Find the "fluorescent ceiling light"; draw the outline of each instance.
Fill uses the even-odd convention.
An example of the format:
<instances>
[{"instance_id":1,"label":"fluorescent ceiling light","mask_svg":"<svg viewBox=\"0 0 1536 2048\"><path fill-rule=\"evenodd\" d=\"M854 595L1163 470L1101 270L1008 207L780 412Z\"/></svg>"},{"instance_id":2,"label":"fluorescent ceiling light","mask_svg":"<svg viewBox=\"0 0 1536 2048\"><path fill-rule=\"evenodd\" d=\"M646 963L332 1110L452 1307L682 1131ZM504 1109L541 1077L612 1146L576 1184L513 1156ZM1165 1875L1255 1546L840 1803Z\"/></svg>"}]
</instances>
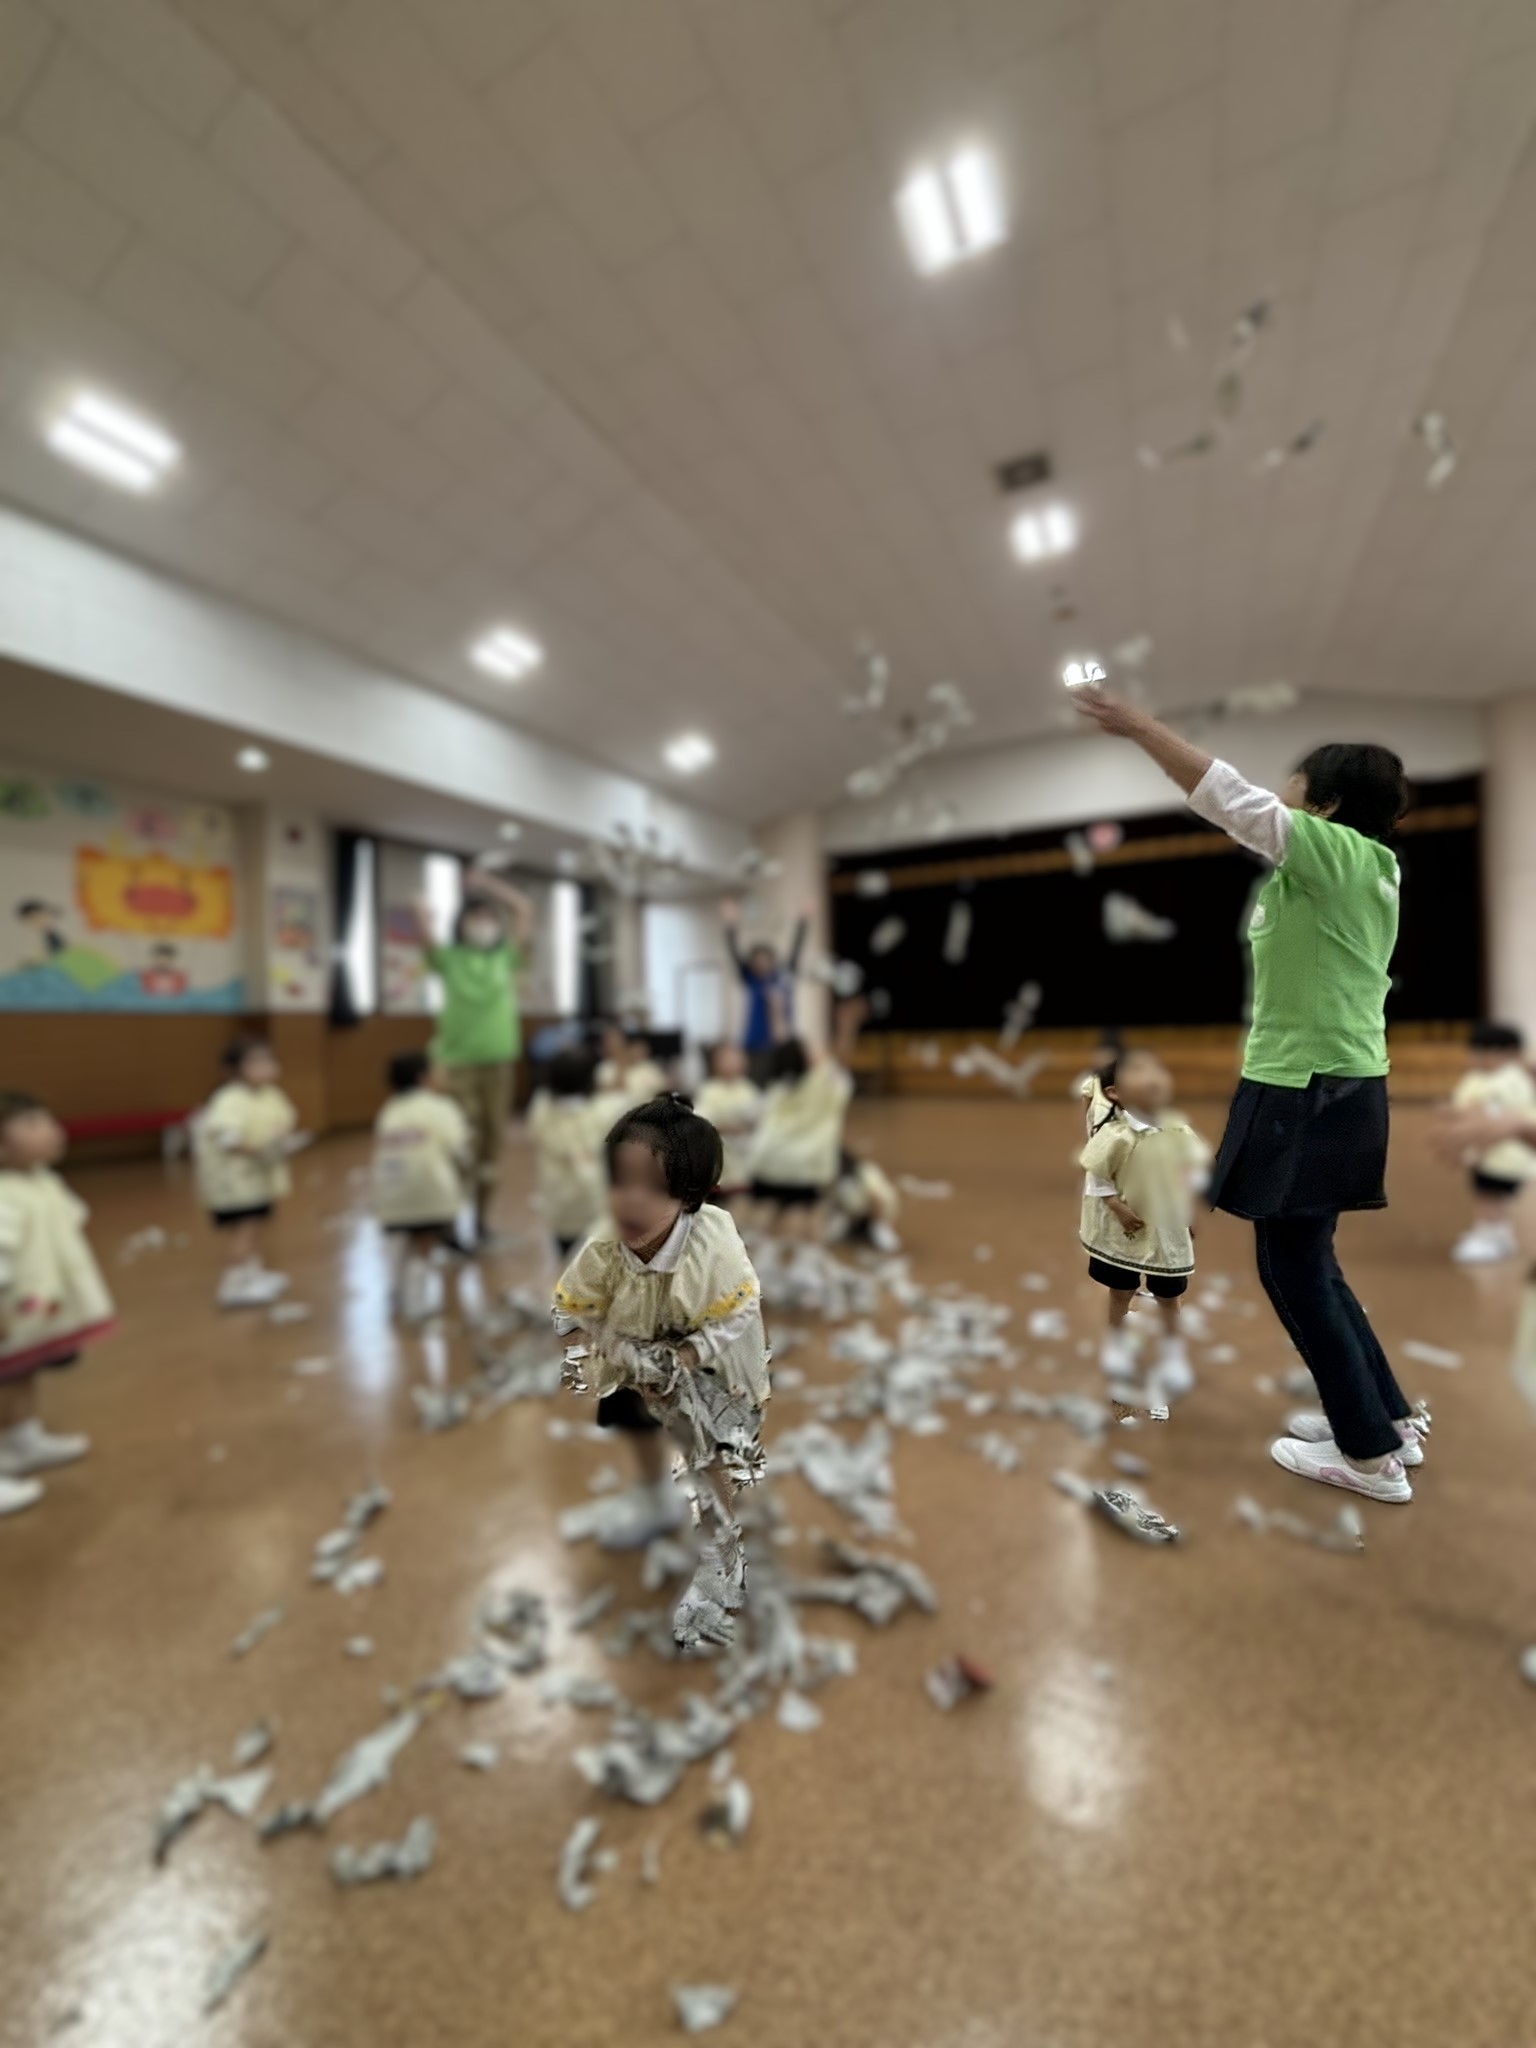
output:
<instances>
[{"instance_id":1,"label":"fluorescent ceiling light","mask_svg":"<svg viewBox=\"0 0 1536 2048\"><path fill-rule=\"evenodd\" d=\"M1008 225L995 163L985 151L973 146L955 153L943 167L923 166L898 190L896 205L913 263L922 275L934 274L967 257L977 255L1007 240Z\"/></svg>"},{"instance_id":2,"label":"fluorescent ceiling light","mask_svg":"<svg viewBox=\"0 0 1536 2048\"><path fill-rule=\"evenodd\" d=\"M1069 662L1062 669L1062 681L1069 688L1090 687L1106 681L1106 672L1096 656L1087 655Z\"/></svg>"},{"instance_id":3,"label":"fluorescent ceiling light","mask_svg":"<svg viewBox=\"0 0 1536 2048\"><path fill-rule=\"evenodd\" d=\"M497 828L498 836L503 840L509 843L519 841L523 834L523 826L517 821L509 819L503 821Z\"/></svg>"},{"instance_id":4,"label":"fluorescent ceiling light","mask_svg":"<svg viewBox=\"0 0 1536 2048\"><path fill-rule=\"evenodd\" d=\"M58 455L110 483L141 494L153 490L180 460L181 450L177 443L154 423L93 391L78 392L46 428L47 443Z\"/></svg>"},{"instance_id":5,"label":"fluorescent ceiling light","mask_svg":"<svg viewBox=\"0 0 1536 2048\"><path fill-rule=\"evenodd\" d=\"M668 743L663 751L666 762L674 771L684 774L696 773L710 765L716 758L716 748L713 742L704 735L696 732L689 732L678 736Z\"/></svg>"},{"instance_id":6,"label":"fluorescent ceiling light","mask_svg":"<svg viewBox=\"0 0 1536 2048\"><path fill-rule=\"evenodd\" d=\"M262 773L270 767L270 758L264 750L255 746L247 746L240 749L235 756L236 766L247 773Z\"/></svg>"},{"instance_id":7,"label":"fluorescent ceiling light","mask_svg":"<svg viewBox=\"0 0 1536 2048\"><path fill-rule=\"evenodd\" d=\"M1075 515L1067 506L1058 503L1020 513L1013 522L1010 531L1014 552L1024 562L1033 563L1069 552L1075 547L1078 535Z\"/></svg>"},{"instance_id":8,"label":"fluorescent ceiling light","mask_svg":"<svg viewBox=\"0 0 1536 2048\"><path fill-rule=\"evenodd\" d=\"M481 669L504 680L518 681L540 666L545 658L543 648L515 627L501 625L488 630L470 649L470 659Z\"/></svg>"}]
</instances>

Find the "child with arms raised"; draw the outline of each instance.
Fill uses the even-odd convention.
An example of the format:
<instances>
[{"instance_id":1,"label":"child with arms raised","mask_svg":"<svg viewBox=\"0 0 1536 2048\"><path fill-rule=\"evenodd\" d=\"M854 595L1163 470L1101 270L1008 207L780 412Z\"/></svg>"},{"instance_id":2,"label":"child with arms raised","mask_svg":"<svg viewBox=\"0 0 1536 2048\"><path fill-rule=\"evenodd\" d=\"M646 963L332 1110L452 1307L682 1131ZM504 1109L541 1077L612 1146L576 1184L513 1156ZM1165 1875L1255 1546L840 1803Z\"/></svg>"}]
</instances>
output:
<instances>
[{"instance_id":1,"label":"child with arms raised","mask_svg":"<svg viewBox=\"0 0 1536 2048\"><path fill-rule=\"evenodd\" d=\"M653 1490L661 1488L661 1430L681 1454L685 1485L712 1531L674 1615L674 1637L685 1651L728 1642L745 1595L745 1555L731 1503L736 1490L762 1476L760 1425L770 1385L757 1277L729 1212L706 1202L722 1170L720 1136L677 1094L644 1103L622 1115L605 1140L610 1215L564 1273L554 1292L554 1318L558 1333L582 1338L567 1353L568 1384L585 1392L584 1361L594 1361L599 1424L630 1432Z\"/></svg>"}]
</instances>

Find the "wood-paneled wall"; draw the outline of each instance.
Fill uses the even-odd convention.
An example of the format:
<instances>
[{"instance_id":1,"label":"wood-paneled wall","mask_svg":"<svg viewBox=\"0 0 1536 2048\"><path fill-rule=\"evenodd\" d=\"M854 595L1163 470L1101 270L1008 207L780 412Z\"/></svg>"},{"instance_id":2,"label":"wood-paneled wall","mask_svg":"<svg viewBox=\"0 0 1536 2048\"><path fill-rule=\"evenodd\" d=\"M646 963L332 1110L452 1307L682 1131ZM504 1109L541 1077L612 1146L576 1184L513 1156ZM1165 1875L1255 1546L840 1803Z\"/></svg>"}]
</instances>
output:
<instances>
[{"instance_id":1,"label":"wood-paneled wall","mask_svg":"<svg viewBox=\"0 0 1536 2048\"><path fill-rule=\"evenodd\" d=\"M387 1062L400 1051L426 1047L434 1030L431 1017L369 1017L346 1029L317 1014L275 1014L266 1016L0 1013L0 1088L19 1088L39 1096L65 1121L143 1113L188 1112L205 1100L222 1079L221 1052L244 1029L267 1035L283 1067L283 1086L293 1099L304 1128L318 1132L363 1127L372 1122L385 1097ZM81 1156L150 1153L160 1141L152 1134L130 1139L79 1141L73 1149ZM529 1076L524 1062L517 1074L517 1100L526 1099Z\"/></svg>"}]
</instances>

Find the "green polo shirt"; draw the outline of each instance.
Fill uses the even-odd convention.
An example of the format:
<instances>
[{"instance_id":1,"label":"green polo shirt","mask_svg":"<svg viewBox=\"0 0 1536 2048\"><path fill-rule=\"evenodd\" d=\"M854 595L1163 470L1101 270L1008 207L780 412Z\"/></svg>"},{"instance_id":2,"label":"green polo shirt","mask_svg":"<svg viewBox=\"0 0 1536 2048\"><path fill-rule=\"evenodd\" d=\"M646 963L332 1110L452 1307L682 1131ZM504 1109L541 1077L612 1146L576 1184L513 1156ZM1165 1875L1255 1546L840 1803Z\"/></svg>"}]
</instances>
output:
<instances>
[{"instance_id":1,"label":"green polo shirt","mask_svg":"<svg viewBox=\"0 0 1536 2048\"><path fill-rule=\"evenodd\" d=\"M1253 965L1253 1021L1243 1061L1243 1078L1282 1087L1305 1088L1314 1076L1377 1077L1389 1072L1384 1016L1390 963L1398 932L1400 876L1396 859L1386 847L1348 827L1296 810L1285 856L1261 891L1248 925Z\"/></svg>"},{"instance_id":2,"label":"green polo shirt","mask_svg":"<svg viewBox=\"0 0 1536 2048\"><path fill-rule=\"evenodd\" d=\"M457 943L430 948L425 952L426 965L443 983L444 1001L432 1047L434 1056L445 1067L497 1064L517 1059L522 1047L516 979L523 963L518 948L509 942L488 950Z\"/></svg>"}]
</instances>

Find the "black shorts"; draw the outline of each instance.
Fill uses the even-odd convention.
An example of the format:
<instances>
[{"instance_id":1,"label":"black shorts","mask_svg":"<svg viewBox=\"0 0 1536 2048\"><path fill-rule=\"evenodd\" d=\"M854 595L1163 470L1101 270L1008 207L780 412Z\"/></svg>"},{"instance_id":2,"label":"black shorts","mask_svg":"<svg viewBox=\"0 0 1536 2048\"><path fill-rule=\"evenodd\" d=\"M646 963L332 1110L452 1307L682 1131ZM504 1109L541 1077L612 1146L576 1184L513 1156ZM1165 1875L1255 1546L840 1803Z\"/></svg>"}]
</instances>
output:
<instances>
[{"instance_id":1,"label":"black shorts","mask_svg":"<svg viewBox=\"0 0 1536 2048\"><path fill-rule=\"evenodd\" d=\"M1479 1168L1474 1168L1468 1173L1472 1190L1479 1195L1496 1198L1512 1199L1520 1194L1524 1185L1523 1180L1513 1180L1486 1172Z\"/></svg>"},{"instance_id":2,"label":"black shorts","mask_svg":"<svg viewBox=\"0 0 1536 2048\"><path fill-rule=\"evenodd\" d=\"M782 1209L800 1206L815 1206L824 1200L828 1192L827 1188L806 1184L786 1184L755 1178L751 1183L750 1193L753 1200L775 1204Z\"/></svg>"},{"instance_id":3,"label":"black shorts","mask_svg":"<svg viewBox=\"0 0 1536 2048\"><path fill-rule=\"evenodd\" d=\"M268 1203L238 1209L210 1211L210 1219L216 1229L233 1229L250 1222L270 1220L274 1204Z\"/></svg>"},{"instance_id":4,"label":"black shorts","mask_svg":"<svg viewBox=\"0 0 1536 2048\"><path fill-rule=\"evenodd\" d=\"M1151 1294L1158 1299L1177 1299L1187 1291L1190 1276L1184 1275L1141 1274L1136 1271L1114 1265L1091 1254L1087 1268L1090 1279L1116 1292L1136 1292L1143 1277Z\"/></svg>"},{"instance_id":5,"label":"black shorts","mask_svg":"<svg viewBox=\"0 0 1536 2048\"><path fill-rule=\"evenodd\" d=\"M418 1222L394 1222L384 1225L385 1233L390 1235L432 1236L445 1243L453 1243L453 1225L451 1221L433 1220Z\"/></svg>"},{"instance_id":6,"label":"black shorts","mask_svg":"<svg viewBox=\"0 0 1536 2048\"><path fill-rule=\"evenodd\" d=\"M1215 1162L1207 1199L1213 1208L1253 1221L1283 1216L1313 1216L1386 1207L1384 1182L1389 1122L1386 1078L1314 1076L1306 1088L1289 1088L1242 1079L1236 1092Z\"/></svg>"},{"instance_id":7,"label":"black shorts","mask_svg":"<svg viewBox=\"0 0 1536 2048\"><path fill-rule=\"evenodd\" d=\"M632 1433L648 1433L659 1429L663 1426L650 1412L639 1393L632 1388L624 1387L616 1390L601 1398L597 1404L596 1418L598 1427Z\"/></svg>"}]
</instances>

